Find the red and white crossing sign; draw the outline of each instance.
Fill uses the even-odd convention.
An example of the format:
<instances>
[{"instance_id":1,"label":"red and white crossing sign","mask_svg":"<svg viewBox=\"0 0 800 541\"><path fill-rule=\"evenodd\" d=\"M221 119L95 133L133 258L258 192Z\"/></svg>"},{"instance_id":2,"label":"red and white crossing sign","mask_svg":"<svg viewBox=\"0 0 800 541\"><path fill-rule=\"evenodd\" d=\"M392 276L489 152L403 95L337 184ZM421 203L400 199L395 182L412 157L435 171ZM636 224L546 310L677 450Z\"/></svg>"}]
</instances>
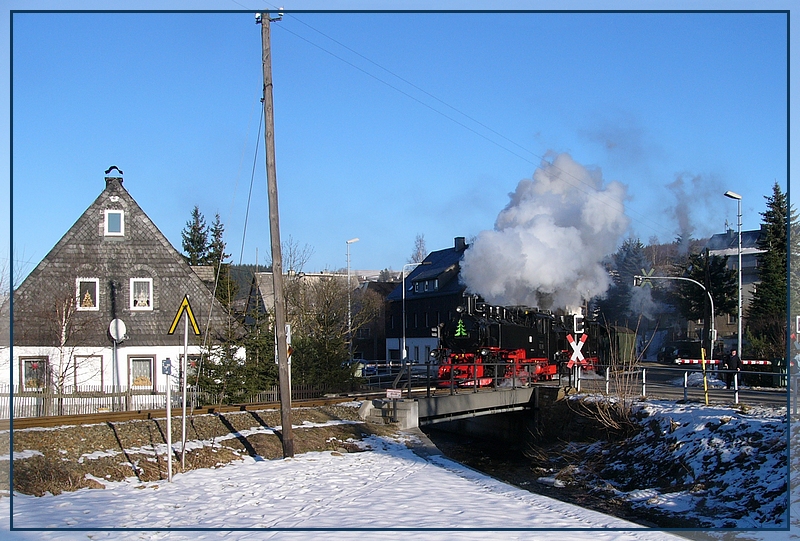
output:
<instances>
[{"instance_id":1,"label":"red and white crossing sign","mask_svg":"<svg viewBox=\"0 0 800 541\"><path fill-rule=\"evenodd\" d=\"M588 338L588 334L582 334L579 341L576 342L574 338L571 334L567 334L567 340L572 348L573 352L567 365L570 369L577 362L584 364L584 356L581 351L584 344Z\"/></svg>"}]
</instances>

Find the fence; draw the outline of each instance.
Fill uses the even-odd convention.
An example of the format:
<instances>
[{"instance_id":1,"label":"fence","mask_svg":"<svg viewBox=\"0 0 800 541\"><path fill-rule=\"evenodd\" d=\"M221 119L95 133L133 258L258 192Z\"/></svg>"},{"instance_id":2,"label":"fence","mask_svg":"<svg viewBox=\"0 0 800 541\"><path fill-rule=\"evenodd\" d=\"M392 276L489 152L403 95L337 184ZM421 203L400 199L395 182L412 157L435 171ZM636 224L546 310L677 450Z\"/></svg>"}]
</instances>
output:
<instances>
[{"instance_id":1,"label":"fence","mask_svg":"<svg viewBox=\"0 0 800 541\"><path fill-rule=\"evenodd\" d=\"M117 387L84 386L65 387L61 393L51 389L36 391L21 391L19 386L14 385L13 390L13 413L15 418L61 415L71 415L88 414L112 411L128 411L162 409L166 408L166 387L162 386L154 390L121 389ZM192 407L222 403L225 397L200 390L191 389L187 391L187 404ZM253 396L236 397L235 403L276 402L280 400L280 393L277 385ZM299 384L292 389L292 400L299 400L322 397L327 390ZM0 385L0 419L10 419L11 385ZM182 403L182 390L173 387L171 391L172 407L180 407Z\"/></svg>"}]
</instances>

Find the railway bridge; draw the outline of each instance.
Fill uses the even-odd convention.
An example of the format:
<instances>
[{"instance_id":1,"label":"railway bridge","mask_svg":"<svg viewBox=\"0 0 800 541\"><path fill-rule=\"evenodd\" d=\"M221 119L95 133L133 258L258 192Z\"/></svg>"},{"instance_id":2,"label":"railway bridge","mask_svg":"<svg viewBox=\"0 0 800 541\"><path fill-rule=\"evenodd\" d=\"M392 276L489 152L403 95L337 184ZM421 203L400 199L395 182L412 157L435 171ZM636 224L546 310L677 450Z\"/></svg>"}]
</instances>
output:
<instances>
[{"instance_id":1,"label":"railway bridge","mask_svg":"<svg viewBox=\"0 0 800 541\"><path fill-rule=\"evenodd\" d=\"M464 391L460 393L436 396L428 396L401 399L383 398L363 402L359 415L368 422L383 423L393 422L398 424L400 428L411 428L489 415L535 409L539 407L553 402L563 395L565 389L555 386L530 386L532 387L501 388L486 392L478 392Z\"/></svg>"}]
</instances>

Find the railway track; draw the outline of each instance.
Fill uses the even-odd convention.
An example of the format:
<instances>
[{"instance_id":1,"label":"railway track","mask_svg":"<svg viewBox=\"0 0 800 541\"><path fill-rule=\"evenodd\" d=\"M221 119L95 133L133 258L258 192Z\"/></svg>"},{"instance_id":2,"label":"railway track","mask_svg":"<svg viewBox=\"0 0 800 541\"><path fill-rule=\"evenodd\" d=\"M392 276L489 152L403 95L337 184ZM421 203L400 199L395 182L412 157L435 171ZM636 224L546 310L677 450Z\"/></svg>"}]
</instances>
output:
<instances>
[{"instance_id":1,"label":"railway track","mask_svg":"<svg viewBox=\"0 0 800 541\"><path fill-rule=\"evenodd\" d=\"M15 418L13 424L15 430L30 428L48 428L64 426L123 422L133 420L166 419L166 409L156 409L154 410L144 410L117 412L108 412L89 414ZM215 414L253 411L276 408L280 408L280 402L265 402L259 403L224 405L210 405L187 410L187 415ZM292 408L323 406L353 400L361 400L376 396L382 396L379 392L354 396L345 396L293 401ZM0 424L0 430L10 430L10 421L6 419L1 419ZM182 412L180 408L172 408L172 418L180 417Z\"/></svg>"}]
</instances>

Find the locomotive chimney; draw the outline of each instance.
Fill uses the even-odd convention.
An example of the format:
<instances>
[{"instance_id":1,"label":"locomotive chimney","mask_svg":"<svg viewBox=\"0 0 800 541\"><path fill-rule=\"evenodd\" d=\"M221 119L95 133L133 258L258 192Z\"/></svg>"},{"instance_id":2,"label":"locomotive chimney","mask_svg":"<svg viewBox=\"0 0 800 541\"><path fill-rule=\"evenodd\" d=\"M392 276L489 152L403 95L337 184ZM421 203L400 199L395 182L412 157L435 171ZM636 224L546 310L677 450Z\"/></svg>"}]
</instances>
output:
<instances>
[{"instance_id":1,"label":"locomotive chimney","mask_svg":"<svg viewBox=\"0 0 800 541\"><path fill-rule=\"evenodd\" d=\"M454 247L456 252L462 252L465 250L467 246L465 241L465 237L455 237L454 240Z\"/></svg>"}]
</instances>

